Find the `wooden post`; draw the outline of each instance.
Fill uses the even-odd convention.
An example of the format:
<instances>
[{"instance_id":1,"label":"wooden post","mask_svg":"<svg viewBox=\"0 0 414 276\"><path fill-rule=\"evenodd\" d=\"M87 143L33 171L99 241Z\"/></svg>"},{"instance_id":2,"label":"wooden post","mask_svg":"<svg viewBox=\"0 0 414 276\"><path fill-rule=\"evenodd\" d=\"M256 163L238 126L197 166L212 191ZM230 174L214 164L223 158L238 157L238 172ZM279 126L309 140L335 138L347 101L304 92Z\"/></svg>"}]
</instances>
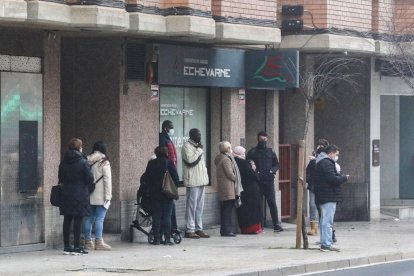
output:
<instances>
[{"instance_id":1,"label":"wooden post","mask_svg":"<svg viewBox=\"0 0 414 276\"><path fill-rule=\"evenodd\" d=\"M304 176L304 157L305 144L304 140L299 140L299 150L298 167L298 171L297 194L297 204L296 227L296 249L302 248L301 247L302 224L304 223L302 219L303 209L303 201L304 181L305 183Z\"/></svg>"}]
</instances>

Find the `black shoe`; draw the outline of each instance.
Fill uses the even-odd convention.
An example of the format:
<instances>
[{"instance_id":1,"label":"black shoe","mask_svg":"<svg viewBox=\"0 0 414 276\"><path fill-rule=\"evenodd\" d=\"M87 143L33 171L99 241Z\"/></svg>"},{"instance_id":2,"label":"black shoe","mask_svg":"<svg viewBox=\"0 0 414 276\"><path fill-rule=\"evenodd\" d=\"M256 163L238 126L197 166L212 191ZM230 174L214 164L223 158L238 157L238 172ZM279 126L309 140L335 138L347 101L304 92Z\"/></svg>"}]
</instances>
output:
<instances>
[{"instance_id":1,"label":"black shoe","mask_svg":"<svg viewBox=\"0 0 414 276\"><path fill-rule=\"evenodd\" d=\"M221 234L222 237L236 237L237 235L231 232L229 233Z\"/></svg>"},{"instance_id":2,"label":"black shoe","mask_svg":"<svg viewBox=\"0 0 414 276\"><path fill-rule=\"evenodd\" d=\"M176 245L172 242L170 241L172 240L165 240L164 245L169 246L171 246Z\"/></svg>"},{"instance_id":3,"label":"black shoe","mask_svg":"<svg viewBox=\"0 0 414 276\"><path fill-rule=\"evenodd\" d=\"M82 248L74 248L73 253L72 251L72 255L85 255L89 253Z\"/></svg>"},{"instance_id":4,"label":"black shoe","mask_svg":"<svg viewBox=\"0 0 414 276\"><path fill-rule=\"evenodd\" d=\"M280 232L284 231L284 230L278 223L275 227L274 225L274 232Z\"/></svg>"},{"instance_id":5,"label":"black shoe","mask_svg":"<svg viewBox=\"0 0 414 276\"><path fill-rule=\"evenodd\" d=\"M63 254L66 255L71 255L73 251L73 248L71 247L64 247Z\"/></svg>"},{"instance_id":6,"label":"black shoe","mask_svg":"<svg viewBox=\"0 0 414 276\"><path fill-rule=\"evenodd\" d=\"M154 242L153 240L152 245L160 245L161 243L159 239L154 239Z\"/></svg>"},{"instance_id":7,"label":"black shoe","mask_svg":"<svg viewBox=\"0 0 414 276\"><path fill-rule=\"evenodd\" d=\"M332 239L333 243L336 243L337 241L335 233L335 230L333 230L332 235Z\"/></svg>"}]
</instances>

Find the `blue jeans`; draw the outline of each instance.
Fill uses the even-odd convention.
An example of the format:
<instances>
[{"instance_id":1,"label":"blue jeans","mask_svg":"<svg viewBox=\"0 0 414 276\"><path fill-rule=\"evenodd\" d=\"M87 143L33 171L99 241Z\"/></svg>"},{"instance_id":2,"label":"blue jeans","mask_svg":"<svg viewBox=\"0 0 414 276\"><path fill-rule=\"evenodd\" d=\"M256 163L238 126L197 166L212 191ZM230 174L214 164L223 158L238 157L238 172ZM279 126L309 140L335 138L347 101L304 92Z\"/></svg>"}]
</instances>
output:
<instances>
[{"instance_id":1,"label":"blue jeans","mask_svg":"<svg viewBox=\"0 0 414 276\"><path fill-rule=\"evenodd\" d=\"M320 215L320 237L321 245L325 247L331 247L333 242L332 239L332 231L334 216L336 209L336 202L330 202L319 205L321 214Z\"/></svg>"},{"instance_id":2,"label":"blue jeans","mask_svg":"<svg viewBox=\"0 0 414 276\"><path fill-rule=\"evenodd\" d=\"M315 203L315 195L310 189L309 192L309 213L310 221L319 221L318 211L317 207Z\"/></svg>"},{"instance_id":3,"label":"blue jeans","mask_svg":"<svg viewBox=\"0 0 414 276\"><path fill-rule=\"evenodd\" d=\"M101 205L91 205L91 216L87 217L86 216L84 227L85 236L85 240L91 240L92 225L95 223L95 239L98 240L102 240L103 226L104 219L106 215L107 209L105 208Z\"/></svg>"}]
</instances>

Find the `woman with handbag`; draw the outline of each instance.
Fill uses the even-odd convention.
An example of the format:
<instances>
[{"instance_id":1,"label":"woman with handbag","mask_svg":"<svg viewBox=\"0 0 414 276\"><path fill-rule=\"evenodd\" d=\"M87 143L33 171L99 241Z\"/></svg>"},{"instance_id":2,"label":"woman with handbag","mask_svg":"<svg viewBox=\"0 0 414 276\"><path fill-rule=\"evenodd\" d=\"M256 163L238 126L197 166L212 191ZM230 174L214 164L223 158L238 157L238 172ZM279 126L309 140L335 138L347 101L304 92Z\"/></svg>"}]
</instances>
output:
<instances>
[{"instance_id":1,"label":"woman with handbag","mask_svg":"<svg viewBox=\"0 0 414 276\"><path fill-rule=\"evenodd\" d=\"M167 196L163 191L163 184L166 173L168 172L176 186L178 186L179 178L176 168L172 161L168 160L168 152L166 147L157 147L154 151L156 159L149 161L144 175L149 186L149 193L152 204L152 228L154 235L154 245L159 245L161 242L161 235L164 234L165 240L164 245L175 245L171 241L171 217L172 213L173 199L171 196ZM163 233L161 233L161 224L162 226Z\"/></svg>"},{"instance_id":2,"label":"woman with handbag","mask_svg":"<svg viewBox=\"0 0 414 276\"><path fill-rule=\"evenodd\" d=\"M105 243L102 237L103 231L103 224L112 196L112 187L111 168L108 155L107 157L107 148L105 142L99 141L93 145L92 153L87 157L88 161L91 166L91 170L94 177L95 189L90 195L91 215L86 218L84 226L85 240L85 250L112 250L111 246ZM92 224L95 224L95 241L93 244L91 232L92 232Z\"/></svg>"},{"instance_id":3,"label":"woman with handbag","mask_svg":"<svg viewBox=\"0 0 414 276\"><path fill-rule=\"evenodd\" d=\"M63 225L64 249L64 254L82 255L89 253L80 246L80 239L82 220L84 216L88 216L90 213L89 188L93 185L94 179L90 170L90 166L87 161L86 157L82 153L82 142L79 138L74 138L69 141L68 150L59 166L59 170L58 174L59 182L62 186L61 202L60 207L60 214L64 216ZM74 248L71 247L69 241L70 229L73 220Z\"/></svg>"}]
</instances>

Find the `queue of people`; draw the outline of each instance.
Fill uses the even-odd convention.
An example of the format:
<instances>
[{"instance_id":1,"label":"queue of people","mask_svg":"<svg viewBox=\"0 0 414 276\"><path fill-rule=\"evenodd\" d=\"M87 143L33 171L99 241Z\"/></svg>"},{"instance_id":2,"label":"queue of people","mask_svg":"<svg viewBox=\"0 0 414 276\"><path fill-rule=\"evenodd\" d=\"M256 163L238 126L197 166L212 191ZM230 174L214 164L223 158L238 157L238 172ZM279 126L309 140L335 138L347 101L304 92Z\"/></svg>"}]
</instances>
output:
<instances>
[{"instance_id":1,"label":"queue of people","mask_svg":"<svg viewBox=\"0 0 414 276\"><path fill-rule=\"evenodd\" d=\"M272 148L267 147L268 134L262 131L257 134L257 145L246 153L246 149L240 146L233 147L228 141L223 141L218 144L219 153L215 158L218 197L220 202L220 233L222 237L235 237L238 232L245 234L259 234L263 232L264 218L262 199L268 204L275 232L283 231L279 221L274 189L274 180L279 167L278 159ZM110 161L105 143L101 141L96 142L90 155L86 156L82 153L83 144L80 139L74 138L69 141L68 150L59 166L59 182L62 187L62 202L60 206L60 214L64 216L63 224L64 254L82 255L89 253L85 250L111 250L111 246L103 241L103 224L112 196L112 182ZM310 220L311 228L308 235L316 235L320 232L320 251L339 251L331 245L335 242L333 220L337 204L341 199L341 185L348 180L349 175L342 175L338 163L339 148L324 139L318 139L316 149L306 169L309 197ZM176 216L174 200L166 196L162 191L165 171L168 171L177 187L179 183L177 168L177 152L171 137L175 131L172 121L164 121L159 138L159 145L154 149L155 156L148 162L146 170L141 179L148 185L151 202L154 239L153 244L173 245L171 233L179 233ZM202 220L204 206L205 188L209 181L200 130L194 128L189 131L189 139L184 145L181 152L183 167L182 180L186 188L185 237L195 239L211 237L204 232ZM85 247L81 246L80 238L84 219L84 227ZM238 225L234 225L232 215L236 209ZM74 239L72 247L69 239L72 228ZM94 228L95 240L91 237Z\"/></svg>"}]
</instances>

